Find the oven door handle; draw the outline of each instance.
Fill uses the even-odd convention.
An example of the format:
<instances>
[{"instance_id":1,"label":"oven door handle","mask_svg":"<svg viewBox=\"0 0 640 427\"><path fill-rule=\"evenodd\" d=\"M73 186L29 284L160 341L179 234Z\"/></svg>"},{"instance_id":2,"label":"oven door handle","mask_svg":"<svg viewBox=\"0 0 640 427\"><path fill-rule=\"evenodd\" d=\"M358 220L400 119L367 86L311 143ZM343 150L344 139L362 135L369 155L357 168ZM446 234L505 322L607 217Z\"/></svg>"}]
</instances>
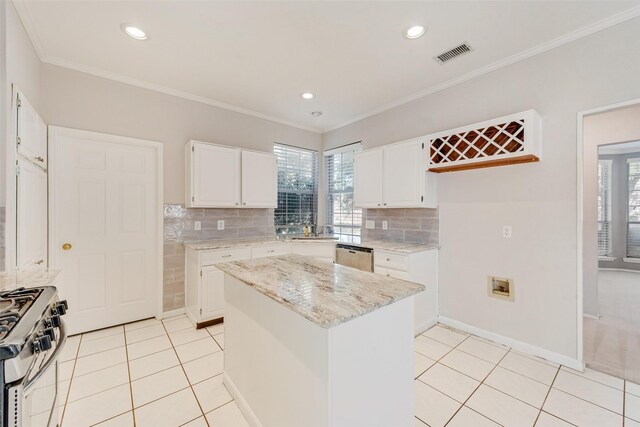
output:
<instances>
[{"instance_id":1,"label":"oven door handle","mask_svg":"<svg viewBox=\"0 0 640 427\"><path fill-rule=\"evenodd\" d=\"M64 322L61 318L61 323L58 329L60 333L58 340L58 344L54 351L36 374L23 385L23 390L25 395L29 393L30 389L34 386L37 381L48 369L53 363L57 360L60 353L63 349L65 345L67 339Z\"/></svg>"}]
</instances>

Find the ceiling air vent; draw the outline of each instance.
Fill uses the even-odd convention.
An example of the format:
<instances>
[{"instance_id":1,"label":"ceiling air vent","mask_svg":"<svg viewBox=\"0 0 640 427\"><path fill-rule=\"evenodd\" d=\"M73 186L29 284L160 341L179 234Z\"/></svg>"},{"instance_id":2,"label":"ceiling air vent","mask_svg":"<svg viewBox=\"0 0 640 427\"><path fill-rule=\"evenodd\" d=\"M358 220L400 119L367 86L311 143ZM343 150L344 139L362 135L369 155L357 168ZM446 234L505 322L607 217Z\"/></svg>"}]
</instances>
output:
<instances>
[{"instance_id":1,"label":"ceiling air vent","mask_svg":"<svg viewBox=\"0 0 640 427\"><path fill-rule=\"evenodd\" d=\"M449 50L433 58L439 63L443 64L455 58L472 50L470 44L469 46L466 42Z\"/></svg>"}]
</instances>

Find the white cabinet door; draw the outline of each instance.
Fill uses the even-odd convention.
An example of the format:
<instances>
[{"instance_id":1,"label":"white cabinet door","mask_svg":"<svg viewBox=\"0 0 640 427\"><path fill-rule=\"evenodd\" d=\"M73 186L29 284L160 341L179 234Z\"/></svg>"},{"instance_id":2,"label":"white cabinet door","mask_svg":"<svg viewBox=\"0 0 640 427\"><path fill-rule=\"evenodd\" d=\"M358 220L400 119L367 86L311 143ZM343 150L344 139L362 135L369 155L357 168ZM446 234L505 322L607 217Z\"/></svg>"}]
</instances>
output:
<instances>
[{"instance_id":1,"label":"white cabinet door","mask_svg":"<svg viewBox=\"0 0 640 427\"><path fill-rule=\"evenodd\" d=\"M193 142L191 175L186 178L192 180L192 189L191 200L187 200L187 206L192 207L235 207L240 205L240 150L232 148L218 146L210 144Z\"/></svg>"},{"instance_id":2,"label":"white cabinet door","mask_svg":"<svg viewBox=\"0 0 640 427\"><path fill-rule=\"evenodd\" d=\"M47 150L47 130L45 124L36 111L23 94L18 91L17 96L18 107L17 112L17 123L18 153L41 167L46 168Z\"/></svg>"},{"instance_id":3,"label":"white cabinet door","mask_svg":"<svg viewBox=\"0 0 640 427\"><path fill-rule=\"evenodd\" d=\"M383 199L383 149L377 149L354 154L354 202L356 207L381 207Z\"/></svg>"},{"instance_id":4,"label":"white cabinet door","mask_svg":"<svg viewBox=\"0 0 640 427\"><path fill-rule=\"evenodd\" d=\"M277 169L276 156L269 153L262 153L242 150L242 207L268 208L275 208L277 205Z\"/></svg>"},{"instance_id":5,"label":"white cabinet door","mask_svg":"<svg viewBox=\"0 0 640 427\"><path fill-rule=\"evenodd\" d=\"M17 269L37 266L47 268L47 175L42 169L27 161L19 159L18 164L17 189L17 243Z\"/></svg>"},{"instance_id":6,"label":"white cabinet door","mask_svg":"<svg viewBox=\"0 0 640 427\"><path fill-rule=\"evenodd\" d=\"M201 308L200 319L215 319L223 316L224 310L224 273L213 266L202 267L201 292Z\"/></svg>"},{"instance_id":7,"label":"white cabinet door","mask_svg":"<svg viewBox=\"0 0 640 427\"><path fill-rule=\"evenodd\" d=\"M384 148L383 171L383 206L390 207L420 207L422 203L423 182L425 178L425 168L423 167L422 148L421 142L416 140L407 143L389 146Z\"/></svg>"}]
</instances>

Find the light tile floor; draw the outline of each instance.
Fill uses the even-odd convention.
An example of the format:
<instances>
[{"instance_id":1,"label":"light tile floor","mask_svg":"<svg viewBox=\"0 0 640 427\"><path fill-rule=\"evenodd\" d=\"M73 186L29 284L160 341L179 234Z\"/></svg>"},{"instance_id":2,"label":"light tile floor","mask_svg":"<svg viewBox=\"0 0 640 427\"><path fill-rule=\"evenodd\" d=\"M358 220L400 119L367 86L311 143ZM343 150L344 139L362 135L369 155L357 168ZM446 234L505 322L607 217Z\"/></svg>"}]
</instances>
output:
<instances>
[{"instance_id":1,"label":"light tile floor","mask_svg":"<svg viewBox=\"0 0 640 427\"><path fill-rule=\"evenodd\" d=\"M248 424L222 382L224 337L223 324L196 331L183 315L161 321L152 319L71 337L62 357L60 371L62 394L60 412L63 427L104 426L170 427L185 426L244 427ZM438 324L415 339L415 427L539 426L619 426L640 427L640 386L590 369L581 373Z\"/></svg>"}]
</instances>

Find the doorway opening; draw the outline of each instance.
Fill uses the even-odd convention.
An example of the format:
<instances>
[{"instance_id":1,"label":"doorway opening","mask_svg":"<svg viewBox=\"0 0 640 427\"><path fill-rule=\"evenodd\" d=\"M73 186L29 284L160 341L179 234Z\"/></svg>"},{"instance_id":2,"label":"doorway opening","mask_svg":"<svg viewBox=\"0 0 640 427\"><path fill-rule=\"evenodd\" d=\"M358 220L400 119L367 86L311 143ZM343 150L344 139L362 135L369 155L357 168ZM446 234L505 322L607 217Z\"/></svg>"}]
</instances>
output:
<instances>
[{"instance_id":1,"label":"doorway opening","mask_svg":"<svg viewBox=\"0 0 640 427\"><path fill-rule=\"evenodd\" d=\"M581 267L582 273L583 359L588 367L636 383L640 382L640 101L631 104L586 114L582 118L583 164L582 177L582 231L582 242Z\"/></svg>"}]
</instances>

